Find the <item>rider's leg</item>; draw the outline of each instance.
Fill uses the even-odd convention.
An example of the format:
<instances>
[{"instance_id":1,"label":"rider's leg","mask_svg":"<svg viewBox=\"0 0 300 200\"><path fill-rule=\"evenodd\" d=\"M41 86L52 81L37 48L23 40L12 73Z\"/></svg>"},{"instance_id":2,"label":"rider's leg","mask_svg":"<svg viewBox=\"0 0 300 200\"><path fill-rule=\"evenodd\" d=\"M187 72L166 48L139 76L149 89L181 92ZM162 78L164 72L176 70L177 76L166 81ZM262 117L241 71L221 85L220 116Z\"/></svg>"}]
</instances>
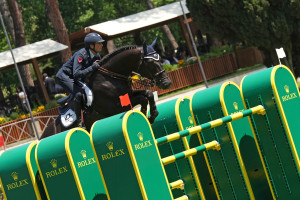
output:
<instances>
[{"instance_id":1,"label":"rider's leg","mask_svg":"<svg viewBox=\"0 0 300 200\"><path fill-rule=\"evenodd\" d=\"M68 76L64 74L60 74L60 76L57 76L57 80L62 87L68 92L66 93L71 93L72 95L74 88L74 80L69 78Z\"/></svg>"},{"instance_id":2,"label":"rider's leg","mask_svg":"<svg viewBox=\"0 0 300 200\"><path fill-rule=\"evenodd\" d=\"M81 91L76 91L74 99L74 111L76 115L76 122L77 126L85 128L84 127L84 125L81 119L81 112L83 100L83 95Z\"/></svg>"}]
</instances>

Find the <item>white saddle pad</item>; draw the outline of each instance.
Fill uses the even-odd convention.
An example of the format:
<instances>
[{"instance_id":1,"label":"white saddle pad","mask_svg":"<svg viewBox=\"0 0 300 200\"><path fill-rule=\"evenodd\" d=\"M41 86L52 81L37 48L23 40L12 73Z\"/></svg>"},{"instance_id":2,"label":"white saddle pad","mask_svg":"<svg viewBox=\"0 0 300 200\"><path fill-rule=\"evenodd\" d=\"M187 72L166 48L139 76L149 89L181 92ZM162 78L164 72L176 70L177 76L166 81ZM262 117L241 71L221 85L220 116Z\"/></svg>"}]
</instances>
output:
<instances>
[{"instance_id":1,"label":"white saddle pad","mask_svg":"<svg viewBox=\"0 0 300 200\"><path fill-rule=\"evenodd\" d=\"M76 116L75 112L71 109L67 110L62 116L61 114L61 121L63 126L67 128L73 124L76 120L77 119Z\"/></svg>"}]
</instances>

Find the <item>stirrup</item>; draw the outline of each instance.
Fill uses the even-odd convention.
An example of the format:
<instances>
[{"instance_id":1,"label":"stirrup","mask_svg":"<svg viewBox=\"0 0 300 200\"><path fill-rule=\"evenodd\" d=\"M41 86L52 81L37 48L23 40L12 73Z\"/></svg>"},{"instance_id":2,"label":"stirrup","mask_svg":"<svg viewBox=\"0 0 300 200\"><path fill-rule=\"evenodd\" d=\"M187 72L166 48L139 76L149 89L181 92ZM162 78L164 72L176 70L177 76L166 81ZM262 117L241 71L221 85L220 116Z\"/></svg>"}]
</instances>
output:
<instances>
[{"instance_id":1,"label":"stirrup","mask_svg":"<svg viewBox=\"0 0 300 200\"><path fill-rule=\"evenodd\" d=\"M85 129L86 129L86 125L85 127L84 121L83 123L81 120L77 123L77 127L79 127Z\"/></svg>"}]
</instances>

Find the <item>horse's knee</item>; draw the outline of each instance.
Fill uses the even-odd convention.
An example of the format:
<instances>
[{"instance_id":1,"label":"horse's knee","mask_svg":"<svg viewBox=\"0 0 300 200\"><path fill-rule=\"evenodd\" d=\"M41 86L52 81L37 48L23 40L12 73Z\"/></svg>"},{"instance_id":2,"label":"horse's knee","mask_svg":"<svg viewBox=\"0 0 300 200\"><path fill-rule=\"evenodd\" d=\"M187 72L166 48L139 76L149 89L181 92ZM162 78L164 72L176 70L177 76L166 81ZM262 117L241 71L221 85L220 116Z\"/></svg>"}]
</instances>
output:
<instances>
[{"instance_id":1,"label":"horse's knee","mask_svg":"<svg viewBox=\"0 0 300 200\"><path fill-rule=\"evenodd\" d=\"M148 119L151 125L152 124L153 124L156 118L159 114L160 113L156 110L154 110L148 118Z\"/></svg>"},{"instance_id":2,"label":"horse's knee","mask_svg":"<svg viewBox=\"0 0 300 200\"><path fill-rule=\"evenodd\" d=\"M154 100L154 95L152 91L148 90L146 90L145 93L146 97L150 100L150 99L153 100Z\"/></svg>"},{"instance_id":3,"label":"horse's knee","mask_svg":"<svg viewBox=\"0 0 300 200\"><path fill-rule=\"evenodd\" d=\"M140 98L140 102L139 100L141 107L147 107L148 103L148 100L145 98Z\"/></svg>"}]
</instances>

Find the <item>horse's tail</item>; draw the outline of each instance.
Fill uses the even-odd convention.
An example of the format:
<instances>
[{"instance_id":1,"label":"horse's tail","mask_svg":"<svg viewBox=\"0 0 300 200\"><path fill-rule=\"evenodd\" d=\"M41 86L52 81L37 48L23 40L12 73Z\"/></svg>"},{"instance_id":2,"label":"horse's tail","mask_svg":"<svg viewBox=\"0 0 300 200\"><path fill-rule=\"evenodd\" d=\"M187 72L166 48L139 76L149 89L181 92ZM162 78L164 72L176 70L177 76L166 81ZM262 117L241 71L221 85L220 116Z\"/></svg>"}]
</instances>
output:
<instances>
[{"instance_id":1,"label":"horse's tail","mask_svg":"<svg viewBox=\"0 0 300 200\"><path fill-rule=\"evenodd\" d=\"M54 135L60 132L61 132L61 126L59 122L59 118L57 118L57 119L48 125L45 129L41 136L40 140L47 137Z\"/></svg>"}]
</instances>

